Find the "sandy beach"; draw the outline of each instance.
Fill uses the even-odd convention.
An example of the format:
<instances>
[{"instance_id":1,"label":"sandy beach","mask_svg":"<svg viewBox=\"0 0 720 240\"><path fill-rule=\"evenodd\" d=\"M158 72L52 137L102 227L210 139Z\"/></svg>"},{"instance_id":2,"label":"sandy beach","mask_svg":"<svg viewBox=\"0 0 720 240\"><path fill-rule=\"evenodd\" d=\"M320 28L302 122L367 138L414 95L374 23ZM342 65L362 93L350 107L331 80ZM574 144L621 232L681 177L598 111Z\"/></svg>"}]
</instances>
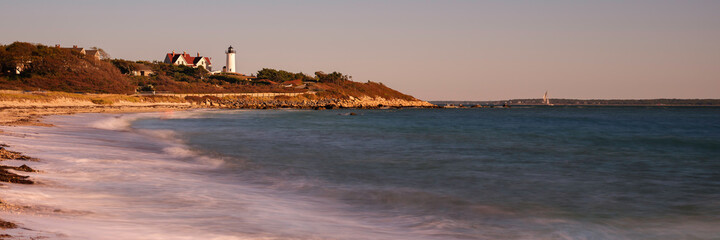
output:
<instances>
[{"instance_id":1,"label":"sandy beach","mask_svg":"<svg viewBox=\"0 0 720 240\"><path fill-rule=\"evenodd\" d=\"M10 126L25 125L47 125L38 121L40 117L50 115L63 115L79 113L112 113L135 112L142 112L180 110L188 109L193 107L190 103L178 100L173 102L136 102L120 101L109 104L99 104L93 103L92 95L86 99L76 99L57 96L45 97L48 99L25 99L34 95L18 93L18 91L2 91L4 99L0 98L0 125ZM108 95L98 95L98 99Z\"/></svg>"}]
</instances>

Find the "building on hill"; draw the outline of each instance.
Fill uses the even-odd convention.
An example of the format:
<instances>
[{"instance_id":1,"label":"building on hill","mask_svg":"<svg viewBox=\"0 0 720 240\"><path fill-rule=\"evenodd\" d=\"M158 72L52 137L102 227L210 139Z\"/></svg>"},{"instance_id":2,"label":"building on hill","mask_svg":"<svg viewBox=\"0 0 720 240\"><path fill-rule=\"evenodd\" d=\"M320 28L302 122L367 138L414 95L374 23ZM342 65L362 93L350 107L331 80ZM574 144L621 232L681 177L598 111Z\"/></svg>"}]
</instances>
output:
<instances>
[{"instance_id":1,"label":"building on hill","mask_svg":"<svg viewBox=\"0 0 720 240\"><path fill-rule=\"evenodd\" d=\"M73 51L78 52L83 55L93 56L96 60L99 60L102 56L99 49L87 49L73 45L73 47L61 47L61 45L57 44L56 43L55 48ZM18 74L22 73L30 64L31 62L30 60L26 60L22 61L21 59L21 62L17 63L15 67L15 73Z\"/></svg>"},{"instance_id":2,"label":"building on hill","mask_svg":"<svg viewBox=\"0 0 720 240\"><path fill-rule=\"evenodd\" d=\"M27 64L31 63L32 62L28 60L26 61L17 63L15 67L15 74L19 74L23 71L24 71Z\"/></svg>"},{"instance_id":3,"label":"building on hill","mask_svg":"<svg viewBox=\"0 0 720 240\"><path fill-rule=\"evenodd\" d=\"M93 57L96 59L100 59L101 57L100 51L97 49L87 49L80 47L74 44L72 48L68 47L62 47L58 44L54 46L57 48L70 50L75 51L76 51L84 55L88 55Z\"/></svg>"},{"instance_id":4,"label":"building on hill","mask_svg":"<svg viewBox=\"0 0 720 240\"><path fill-rule=\"evenodd\" d=\"M90 49L92 50L85 50L85 55L91 56L95 58L96 59L100 59L101 56L99 50L94 50Z\"/></svg>"},{"instance_id":5,"label":"building on hill","mask_svg":"<svg viewBox=\"0 0 720 240\"><path fill-rule=\"evenodd\" d=\"M136 64L135 70L131 71L131 73L130 74L134 76L148 76L155 73L154 72L149 66L148 66L144 64Z\"/></svg>"},{"instance_id":6,"label":"building on hill","mask_svg":"<svg viewBox=\"0 0 720 240\"><path fill-rule=\"evenodd\" d=\"M165 63L176 65L181 65L194 67L196 68L200 66L204 67L206 70L211 71L211 63L209 57L202 57L198 52L196 57L193 57L185 52L182 53L182 54L173 52L171 53L167 53L165 57L164 62Z\"/></svg>"},{"instance_id":7,"label":"building on hill","mask_svg":"<svg viewBox=\"0 0 720 240\"><path fill-rule=\"evenodd\" d=\"M72 48L68 47L62 47L58 44L57 46L56 44L56 48L65 49L69 50L76 51L84 55L86 54L86 52L84 48L80 47L80 49L77 45L73 45L73 47Z\"/></svg>"}]
</instances>

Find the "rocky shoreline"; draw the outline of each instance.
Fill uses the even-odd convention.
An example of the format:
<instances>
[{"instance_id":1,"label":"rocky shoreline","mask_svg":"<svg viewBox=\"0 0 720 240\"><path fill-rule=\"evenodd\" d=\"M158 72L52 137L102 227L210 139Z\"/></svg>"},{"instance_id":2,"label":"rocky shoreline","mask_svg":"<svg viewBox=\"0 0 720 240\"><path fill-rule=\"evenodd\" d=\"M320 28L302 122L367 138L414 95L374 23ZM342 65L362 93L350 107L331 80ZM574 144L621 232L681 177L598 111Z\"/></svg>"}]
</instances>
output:
<instances>
[{"instance_id":1,"label":"rocky shoreline","mask_svg":"<svg viewBox=\"0 0 720 240\"><path fill-rule=\"evenodd\" d=\"M0 182L8 183L25 184L34 184L35 182L29 179L28 180L29 176L20 175L14 172L20 171L23 172L37 172L33 169L24 164L18 167L4 165L0 165ZM0 144L0 161L11 160L16 160L27 161L34 159L18 152L12 151L5 149L9 145ZM2 219L0 219L0 229L12 229L17 228L16 224L11 222L5 221ZM7 234L0 234L0 240L11 236ZM0 199L0 207L4 207L5 203ZM9 170L15 170L13 171L7 171Z\"/></svg>"},{"instance_id":2,"label":"rocky shoreline","mask_svg":"<svg viewBox=\"0 0 720 240\"><path fill-rule=\"evenodd\" d=\"M401 108L435 108L437 106L428 102L419 100L390 99L365 97L361 98L357 98L351 97L347 99L330 99L326 98L308 100L310 99L278 98L269 99L255 98L221 98L205 96L203 97L185 98L195 105L201 107L239 109L274 109L279 108L312 109L316 110L329 109L351 108L364 109Z\"/></svg>"}]
</instances>

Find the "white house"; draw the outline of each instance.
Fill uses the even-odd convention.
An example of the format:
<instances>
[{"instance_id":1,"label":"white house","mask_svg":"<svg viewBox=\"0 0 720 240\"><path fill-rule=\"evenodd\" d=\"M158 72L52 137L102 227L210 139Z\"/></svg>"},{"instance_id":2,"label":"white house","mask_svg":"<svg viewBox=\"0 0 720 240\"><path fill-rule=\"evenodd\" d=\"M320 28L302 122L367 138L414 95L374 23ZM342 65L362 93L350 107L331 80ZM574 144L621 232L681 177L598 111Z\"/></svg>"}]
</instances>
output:
<instances>
[{"instance_id":1,"label":"white house","mask_svg":"<svg viewBox=\"0 0 720 240\"><path fill-rule=\"evenodd\" d=\"M173 52L171 53L167 53L165 57L164 62L169 64L189 66L196 68L200 66L204 67L206 70L211 71L211 65L210 58L200 56L198 52L196 57L192 57L191 55L184 52L182 54Z\"/></svg>"}]
</instances>

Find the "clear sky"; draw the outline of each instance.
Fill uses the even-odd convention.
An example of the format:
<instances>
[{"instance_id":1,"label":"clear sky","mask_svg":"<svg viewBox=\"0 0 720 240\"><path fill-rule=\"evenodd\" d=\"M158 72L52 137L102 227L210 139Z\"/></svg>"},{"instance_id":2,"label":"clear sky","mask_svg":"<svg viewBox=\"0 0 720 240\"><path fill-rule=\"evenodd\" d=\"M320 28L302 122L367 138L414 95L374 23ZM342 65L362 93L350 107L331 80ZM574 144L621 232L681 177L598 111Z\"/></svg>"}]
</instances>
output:
<instances>
[{"instance_id":1,"label":"clear sky","mask_svg":"<svg viewBox=\"0 0 720 240\"><path fill-rule=\"evenodd\" d=\"M0 44L22 41L52 45L98 47L105 49L112 57L133 60L162 60L165 53L175 50L212 57L213 69L221 69L225 60L224 52L230 44L237 50L237 70L242 73L254 73L264 67L309 73L338 71L352 76L355 81L378 81L398 90L425 100L497 100L515 98L540 98L547 89L551 98L720 98L720 0L647 1L315 1L18 1L0 0Z\"/></svg>"}]
</instances>

